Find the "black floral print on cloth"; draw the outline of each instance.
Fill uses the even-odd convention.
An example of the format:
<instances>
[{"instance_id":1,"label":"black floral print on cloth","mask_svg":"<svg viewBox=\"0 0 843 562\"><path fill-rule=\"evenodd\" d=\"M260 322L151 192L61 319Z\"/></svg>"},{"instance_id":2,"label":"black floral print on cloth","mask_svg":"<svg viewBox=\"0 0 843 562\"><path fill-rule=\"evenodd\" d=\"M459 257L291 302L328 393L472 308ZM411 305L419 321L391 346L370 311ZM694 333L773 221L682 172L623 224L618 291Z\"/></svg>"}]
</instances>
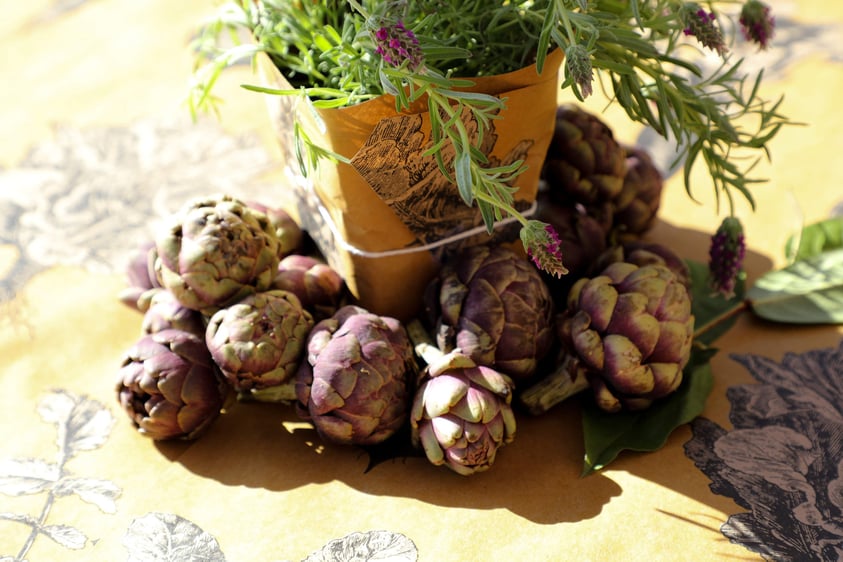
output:
<instances>
[{"instance_id":1,"label":"black floral print on cloth","mask_svg":"<svg viewBox=\"0 0 843 562\"><path fill-rule=\"evenodd\" d=\"M843 559L843 344L838 348L786 354L781 363L756 355L734 355L734 359L744 366L760 384L737 385L728 389L727 396L731 404L730 420L734 429L727 430L707 419L699 418L692 423L693 438L685 445L686 454L711 480L710 488L715 493L729 497L749 511L731 516L720 529L727 538L771 560L827 561Z\"/></svg>"}]
</instances>

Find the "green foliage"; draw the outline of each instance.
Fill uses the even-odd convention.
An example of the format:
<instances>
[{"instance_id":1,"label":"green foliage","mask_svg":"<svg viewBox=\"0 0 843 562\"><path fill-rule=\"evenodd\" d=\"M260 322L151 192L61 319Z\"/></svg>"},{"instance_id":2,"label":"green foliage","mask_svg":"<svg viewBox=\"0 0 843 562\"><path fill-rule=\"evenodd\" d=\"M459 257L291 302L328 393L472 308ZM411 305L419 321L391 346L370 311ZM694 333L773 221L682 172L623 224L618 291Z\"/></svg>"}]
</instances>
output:
<instances>
[{"instance_id":1,"label":"green foliage","mask_svg":"<svg viewBox=\"0 0 843 562\"><path fill-rule=\"evenodd\" d=\"M746 295L754 314L765 319L778 322L797 324L843 323L843 247L833 250L825 251L797 261L781 270L771 271L760 277Z\"/></svg>"},{"instance_id":2,"label":"green foliage","mask_svg":"<svg viewBox=\"0 0 843 562\"><path fill-rule=\"evenodd\" d=\"M695 350L684 372L684 380L676 392L656 402L649 409L639 412L606 413L590 402L584 405L582 411L585 452L582 476L600 470L614 460L622 450L645 452L654 451L663 447L671 433L678 427L690 422L701 413L713 385L713 381L709 361L713 351Z\"/></svg>"},{"instance_id":3,"label":"green foliage","mask_svg":"<svg viewBox=\"0 0 843 562\"><path fill-rule=\"evenodd\" d=\"M700 345L710 345L729 330L734 324L737 319L737 315L731 313L744 309L745 275L741 274L738 279L733 297L727 298L717 291L712 290L712 285L708 265L691 260L686 260L691 276L692 312L695 318L695 344Z\"/></svg>"},{"instance_id":4,"label":"green foliage","mask_svg":"<svg viewBox=\"0 0 843 562\"><path fill-rule=\"evenodd\" d=\"M758 96L762 73L751 76L727 56L715 71L703 70L702 57L691 38L685 38L681 2L666 0L647 2L611 0L488 0L392 2L365 0L310 2L283 0L230 0L221 7L217 18L207 24L194 44L198 54L189 104L194 113L213 108L217 100L210 94L223 68L263 51L268 54L295 87L316 100L329 100L331 107L355 104L385 93L394 95L399 109L426 96L432 120L432 155L436 157L441 173L456 183L466 204L477 203L487 227L507 214L526 224L526 219L512 207L517 177L524 171L523 162L504 169L491 169L478 146L507 101L493 96L459 92L470 80L456 78L501 74L536 62L541 71L551 50L578 47L588 53L600 84L612 101L620 104L631 118L678 142L677 161L685 164L685 185L690 197L692 169L700 156L710 172L719 205L724 197L732 207L736 191L754 205L750 187L761 180L749 174L767 150L767 144L788 120L777 111L782 100L770 103ZM416 35L425 61L418 67L405 61L393 66L377 53L376 31L401 21ZM591 89L589 73L585 76L566 75L563 85L581 99ZM460 117L469 114L478 122L478 134L469 136ZM453 170L445 166L441 151L450 145L456 154ZM253 35L255 45L240 44L242 32ZM712 11L729 1L706 3ZM316 149L315 144L299 141L304 149ZM225 36L234 45L222 47Z\"/></svg>"},{"instance_id":5,"label":"green foliage","mask_svg":"<svg viewBox=\"0 0 843 562\"><path fill-rule=\"evenodd\" d=\"M805 227L798 235L790 237L786 244L785 255L791 262L815 256L825 251L843 248L843 217L834 217Z\"/></svg>"}]
</instances>

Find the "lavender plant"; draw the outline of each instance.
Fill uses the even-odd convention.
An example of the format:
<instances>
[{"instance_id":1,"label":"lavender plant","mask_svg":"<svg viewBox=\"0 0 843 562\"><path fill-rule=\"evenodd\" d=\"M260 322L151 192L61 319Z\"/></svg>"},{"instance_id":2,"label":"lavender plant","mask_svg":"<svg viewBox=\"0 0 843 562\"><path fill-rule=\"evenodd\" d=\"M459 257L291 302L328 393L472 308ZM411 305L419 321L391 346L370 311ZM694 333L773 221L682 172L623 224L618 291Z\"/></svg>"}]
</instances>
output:
<instances>
[{"instance_id":1,"label":"lavender plant","mask_svg":"<svg viewBox=\"0 0 843 562\"><path fill-rule=\"evenodd\" d=\"M196 41L198 60L189 102L193 114L214 107L213 87L224 67L265 51L291 82L293 89L281 90L252 86L246 88L270 94L307 96L316 107L345 107L385 94L393 94L398 110L425 98L431 118L432 155L436 157L441 173L455 182L466 205L477 205L489 232L502 217L511 216L520 221L522 242L538 266L555 275L564 274L557 238L547 224L527 218L513 206L519 175L526 169L523 161L492 167L477 146L507 103L499 97L462 91L474 77L504 73L535 63L541 72L550 51L561 48L565 54L563 86L583 101L598 85L613 102L621 105L631 120L648 125L664 137L674 139L679 147L674 165L683 163L685 187L690 197L692 170L700 157L709 170L719 207L723 196L732 210L735 191L755 206L750 187L764 180L752 175L753 168L768 151L768 144L788 120L778 110L782 98L772 102L759 96L762 74L748 75L730 55L729 43L742 38L728 36L720 21L739 0L688 2L673 0L473 0L450 2L439 0L330 0L323 2L276 0L229 0ZM746 0L743 38L765 47L774 30L769 8L757 0ZM303 154L300 162L305 173L324 157L342 160L341 156L318 147L299 126L296 131ZM701 62L706 48L724 59L714 71L705 70ZM467 112L478 124L478 135L472 139L460 117ZM255 42L242 45L235 31L248 29ZM441 151L447 146L456 152L452 165L447 165ZM222 47L224 31L234 40L234 47Z\"/></svg>"}]
</instances>

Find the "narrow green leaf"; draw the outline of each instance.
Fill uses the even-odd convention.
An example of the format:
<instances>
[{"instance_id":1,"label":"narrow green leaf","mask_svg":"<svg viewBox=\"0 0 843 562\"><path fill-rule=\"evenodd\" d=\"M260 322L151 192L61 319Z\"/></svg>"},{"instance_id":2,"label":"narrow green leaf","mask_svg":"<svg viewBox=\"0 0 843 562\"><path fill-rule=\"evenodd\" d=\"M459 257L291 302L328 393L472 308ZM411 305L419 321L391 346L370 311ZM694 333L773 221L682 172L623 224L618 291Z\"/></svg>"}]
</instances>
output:
<instances>
[{"instance_id":1,"label":"narrow green leaf","mask_svg":"<svg viewBox=\"0 0 843 562\"><path fill-rule=\"evenodd\" d=\"M843 323L843 249L836 249L798 261L783 269L769 272L757 280L754 286L747 291L747 297L754 313L763 318L772 321L795 324L816 324Z\"/></svg>"},{"instance_id":2,"label":"narrow green leaf","mask_svg":"<svg viewBox=\"0 0 843 562\"><path fill-rule=\"evenodd\" d=\"M709 362L713 350L695 351L684 373L684 380L676 392L656 402L649 409L639 412L624 412L613 414L602 411L592 402L583 407L582 416L585 450L582 477L602 469L614 460L622 450L645 452L654 451L663 447L671 433L678 427L690 422L701 413L713 384L713 380Z\"/></svg>"},{"instance_id":3,"label":"narrow green leaf","mask_svg":"<svg viewBox=\"0 0 843 562\"><path fill-rule=\"evenodd\" d=\"M472 187L472 177L470 153L467 151L458 154L454 162L455 176L459 192L464 201L467 205L471 205L474 199Z\"/></svg>"},{"instance_id":4,"label":"narrow green leaf","mask_svg":"<svg viewBox=\"0 0 843 562\"><path fill-rule=\"evenodd\" d=\"M815 256L823 252L843 248L843 217L836 217L815 223L804 228L796 235L790 237L787 242L785 253L789 260L794 261Z\"/></svg>"}]
</instances>

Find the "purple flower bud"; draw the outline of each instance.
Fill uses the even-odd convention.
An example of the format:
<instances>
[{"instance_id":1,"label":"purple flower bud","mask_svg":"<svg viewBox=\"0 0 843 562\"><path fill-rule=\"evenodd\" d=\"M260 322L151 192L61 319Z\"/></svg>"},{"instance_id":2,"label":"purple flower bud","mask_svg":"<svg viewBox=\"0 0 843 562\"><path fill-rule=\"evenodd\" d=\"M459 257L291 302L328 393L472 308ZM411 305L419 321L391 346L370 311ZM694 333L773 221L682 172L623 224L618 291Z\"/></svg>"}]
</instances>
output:
<instances>
[{"instance_id":1,"label":"purple flower bud","mask_svg":"<svg viewBox=\"0 0 843 562\"><path fill-rule=\"evenodd\" d=\"M762 50L766 49L774 34L775 19L770 14L770 7L758 0L748 0L744 5L741 11L739 20L745 39L758 44Z\"/></svg>"},{"instance_id":2,"label":"purple flower bud","mask_svg":"<svg viewBox=\"0 0 843 562\"><path fill-rule=\"evenodd\" d=\"M709 266L712 285L714 289L727 297L733 296L738 275L741 270L745 252L745 240L741 223L736 217L727 217L723 221L713 237L710 249L710 262Z\"/></svg>"},{"instance_id":3,"label":"purple flower bud","mask_svg":"<svg viewBox=\"0 0 843 562\"><path fill-rule=\"evenodd\" d=\"M563 260L561 248L562 244L559 236L553 226L537 221L531 221L522 229L521 237L528 256L539 269L557 277L569 273L563 264Z\"/></svg>"},{"instance_id":4,"label":"purple flower bud","mask_svg":"<svg viewBox=\"0 0 843 562\"><path fill-rule=\"evenodd\" d=\"M687 2L681 9L681 13L682 19L685 24L684 34L690 36L695 36L702 45L715 51L721 55L725 55L728 51L721 32L716 23L716 16L712 13L708 13L704 10L696 2Z\"/></svg>"},{"instance_id":5,"label":"purple flower bud","mask_svg":"<svg viewBox=\"0 0 843 562\"><path fill-rule=\"evenodd\" d=\"M573 79L577 84L584 99L593 93L592 81L593 83L593 70L590 55L586 48L578 44L573 44L567 48L565 53L566 65L566 71Z\"/></svg>"},{"instance_id":6,"label":"purple flower bud","mask_svg":"<svg viewBox=\"0 0 843 562\"><path fill-rule=\"evenodd\" d=\"M400 66L404 60L408 60L408 68L414 71L423 63L423 56L418 39L412 31L406 28L402 22L398 20L397 24L381 26L374 34L376 45L376 53L381 56L386 63L396 67Z\"/></svg>"}]
</instances>

